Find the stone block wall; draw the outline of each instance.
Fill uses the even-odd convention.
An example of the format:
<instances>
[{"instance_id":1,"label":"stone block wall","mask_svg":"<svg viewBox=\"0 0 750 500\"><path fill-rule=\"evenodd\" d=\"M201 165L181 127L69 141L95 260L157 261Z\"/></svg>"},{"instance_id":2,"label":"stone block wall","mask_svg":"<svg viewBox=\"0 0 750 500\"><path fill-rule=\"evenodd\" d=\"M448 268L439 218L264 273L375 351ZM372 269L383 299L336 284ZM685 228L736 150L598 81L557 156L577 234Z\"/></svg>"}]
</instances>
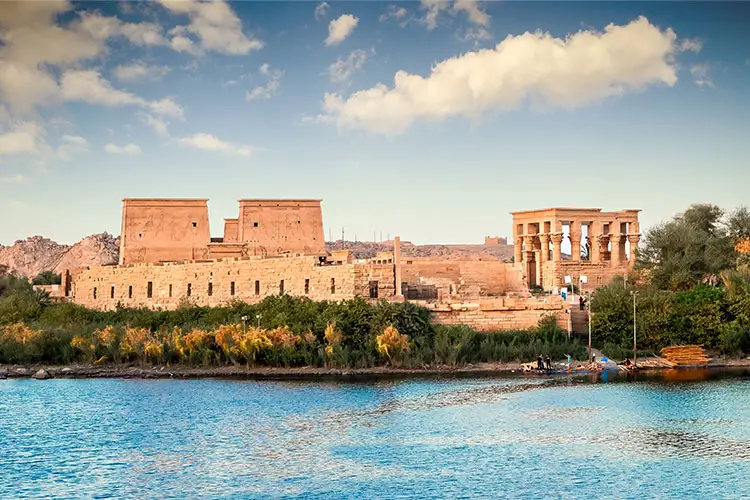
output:
<instances>
[{"instance_id":1,"label":"stone block wall","mask_svg":"<svg viewBox=\"0 0 750 500\"><path fill-rule=\"evenodd\" d=\"M446 260L424 259L404 259L402 263L402 281L412 285L434 285L438 290L439 296L448 297L452 295L467 297L492 296L499 296L514 292L519 292L525 289L521 271L508 264L493 260L482 261L478 260Z\"/></svg>"},{"instance_id":2,"label":"stone block wall","mask_svg":"<svg viewBox=\"0 0 750 500\"><path fill-rule=\"evenodd\" d=\"M543 275L543 287L547 290L552 290L554 286L555 278L565 287L564 276L571 276L574 284L578 286L578 277L581 275L587 275L587 282L584 286L584 291L592 291L599 287L606 285L615 277L623 277L627 271L627 267L622 266L614 268L607 262L594 263L586 261L562 261L559 266L555 266L555 262L548 262L544 264Z\"/></svg>"},{"instance_id":3,"label":"stone block wall","mask_svg":"<svg viewBox=\"0 0 750 500\"><path fill-rule=\"evenodd\" d=\"M543 299L506 297L481 301L444 304L426 304L431 311L431 318L436 324L451 325L467 325L479 331L490 331L524 329L536 327L540 319L546 315L552 314L556 316L558 325L567 331L569 327L570 313L570 305L565 303L559 296L551 296Z\"/></svg>"},{"instance_id":4,"label":"stone block wall","mask_svg":"<svg viewBox=\"0 0 750 500\"><path fill-rule=\"evenodd\" d=\"M174 309L185 299L200 306L218 306L233 300L239 300L250 303L258 302L267 296L285 294L320 300L342 300L358 296L369 297L371 281L377 281L378 298L392 298L394 291L393 265L360 264L320 265L316 256L262 257L208 261L81 268L66 273L69 291L67 299L90 308L107 310L114 309L118 303L128 307L140 307Z\"/></svg>"}]
</instances>

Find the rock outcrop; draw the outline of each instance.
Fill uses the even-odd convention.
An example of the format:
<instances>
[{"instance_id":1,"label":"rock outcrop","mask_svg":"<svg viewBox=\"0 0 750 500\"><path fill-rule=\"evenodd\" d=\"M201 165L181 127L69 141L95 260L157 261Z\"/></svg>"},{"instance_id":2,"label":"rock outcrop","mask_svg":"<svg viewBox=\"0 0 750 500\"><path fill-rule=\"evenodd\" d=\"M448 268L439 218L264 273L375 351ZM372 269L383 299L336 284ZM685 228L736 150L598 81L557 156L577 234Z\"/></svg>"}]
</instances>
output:
<instances>
[{"instance_id":1,"label":"rock outcrop","mask_svg":"<svg viewBox=\"0 0 750 500\"><path fill-rule=\"evenodd\" d=\"M46 270L60 273L67 268L111 264L117 263L119 252L119 239L107 233L88 236L74 245L62 245L41 236L34 236L24 240L19 240L10 246L0 246L0 266L7 266L10 271L31 278Z\"/></svg>"}]
</instances>

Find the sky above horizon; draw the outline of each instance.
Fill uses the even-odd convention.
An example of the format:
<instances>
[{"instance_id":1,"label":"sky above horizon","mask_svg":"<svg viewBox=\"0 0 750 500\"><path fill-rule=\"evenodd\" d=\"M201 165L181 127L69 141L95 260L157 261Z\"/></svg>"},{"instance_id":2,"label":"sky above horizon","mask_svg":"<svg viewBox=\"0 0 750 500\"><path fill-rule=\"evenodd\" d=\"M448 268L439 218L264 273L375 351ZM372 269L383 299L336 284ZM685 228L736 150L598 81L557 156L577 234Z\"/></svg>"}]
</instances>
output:
<instances>
[{"instance_id":1,"label":"sky above horizon","mask_svg":"<svg viewBox=\"0 0 750 500\"><path fill-rule=\"evenodd\" d=\"M120 233L122 198L154 197L209 198L212 236L221 236L224 218L235 217L241 198L322 198L325 237L368 240L398 236L414 243L481 243L486 235L511 235L511 211L560 206L640 209L644 228L682 212L690 203L707 202L729 209L750 203L750 2L477 2L468 0L407 2L201 2L193 0L142 2L72 2L52 0L0 4L0 245L39 234L67 244L97 232Z\"/></svg>"}]
</instances>

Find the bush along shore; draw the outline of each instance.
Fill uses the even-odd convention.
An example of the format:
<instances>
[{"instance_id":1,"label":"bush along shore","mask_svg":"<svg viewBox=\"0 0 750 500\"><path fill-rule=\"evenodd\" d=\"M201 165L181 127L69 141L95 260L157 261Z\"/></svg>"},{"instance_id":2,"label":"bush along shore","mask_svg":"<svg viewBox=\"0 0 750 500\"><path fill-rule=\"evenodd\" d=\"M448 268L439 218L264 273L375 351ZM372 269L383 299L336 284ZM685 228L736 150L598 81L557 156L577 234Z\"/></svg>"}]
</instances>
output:
<instances>
[{"instance_id":1,"label":"bush along shore","mask_svg":"<svg viewBox=\"0 0 750 500\"><path fill-rule=\"evenodd\" d=\"M287 296L269 297L258 304L232 303L222 307L199 307L186 303L174 311L119 308L113 311L95 311L69 303L50 303L48 297L34 290L23 280L6 277L0 287L0 364L25 365L80 365L97 368L76 369L82 373L102 373L115 367L141 369L164 367L208 375L255 371L321 372L334 370L379 371L452 369L485 363L518 363L534 360L540 353L560 361L569 353L580 359L585 359L585 347L556 325L554 317L543 318L537 327L529 330L480 333L468 327L433 325L426 309L410 303L369 303L361 299L333 302L319 302Z\"/></svg>"}]
</instances>

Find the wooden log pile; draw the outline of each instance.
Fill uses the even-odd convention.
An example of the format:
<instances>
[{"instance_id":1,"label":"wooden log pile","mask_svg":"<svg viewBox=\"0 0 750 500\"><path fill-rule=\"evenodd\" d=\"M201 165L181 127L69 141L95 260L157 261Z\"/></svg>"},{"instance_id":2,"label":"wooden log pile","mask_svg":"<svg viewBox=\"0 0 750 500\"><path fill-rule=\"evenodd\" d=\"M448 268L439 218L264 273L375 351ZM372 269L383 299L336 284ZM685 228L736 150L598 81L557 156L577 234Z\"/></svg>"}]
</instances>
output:
<instances>
[{"instance_id":1,"label":"wooden log pile","mask_svg":"<svg viewBox=\"0 0 750 500\"><path fill-rule=\"evenodd\" d=\"M682 346L675 346L663 348L661 353L667 364L674 367L678 366L699 365L705 365L709 363L710 359L701 345L686 345Z\"/></svg>"}]
</instances>

